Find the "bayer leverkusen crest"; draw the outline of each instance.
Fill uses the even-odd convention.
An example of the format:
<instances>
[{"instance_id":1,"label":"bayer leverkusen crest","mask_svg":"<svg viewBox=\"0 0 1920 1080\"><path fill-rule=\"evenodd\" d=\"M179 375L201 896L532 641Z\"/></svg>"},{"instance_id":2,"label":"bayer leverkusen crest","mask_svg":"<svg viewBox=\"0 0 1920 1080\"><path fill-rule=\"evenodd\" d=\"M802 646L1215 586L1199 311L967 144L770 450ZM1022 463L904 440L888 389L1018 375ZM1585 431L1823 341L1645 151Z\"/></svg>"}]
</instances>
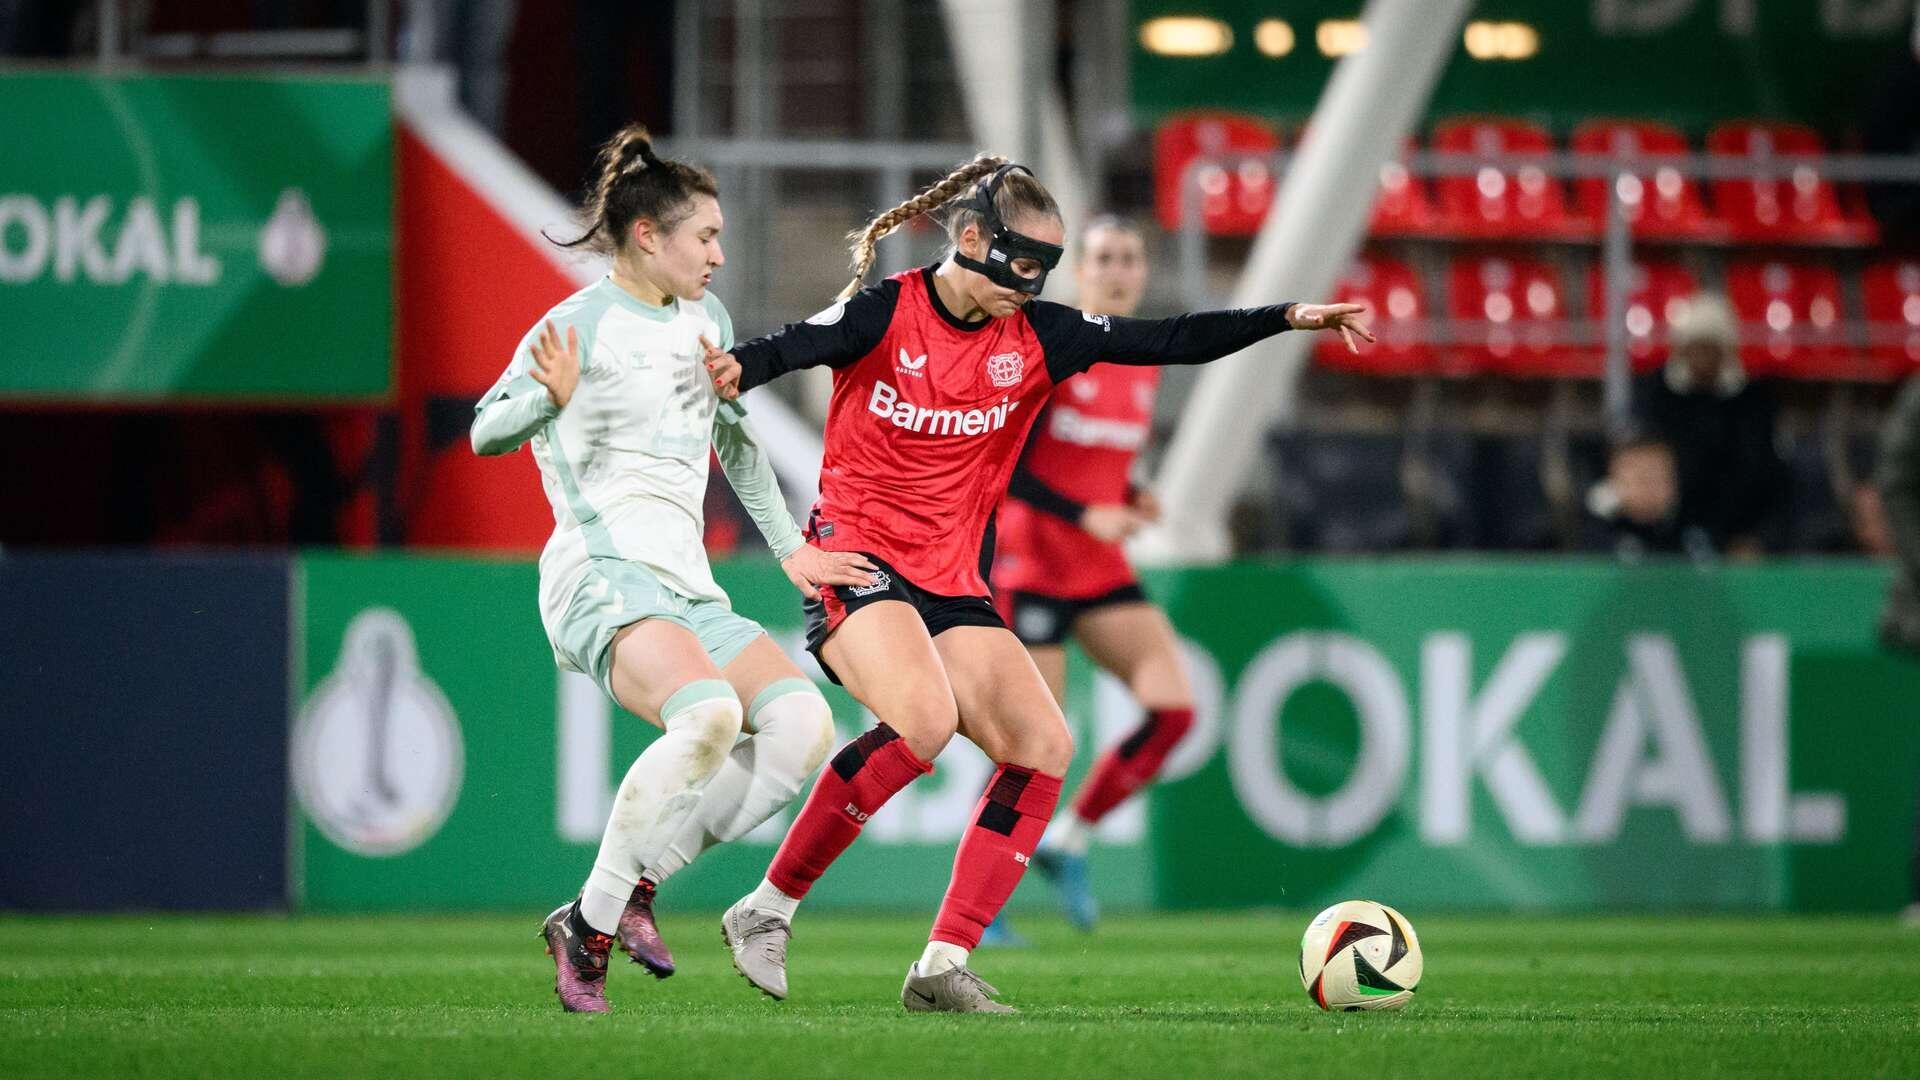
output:
<instances>
[{"instance_id":1,"label":"bayer leverkusen crest","mask_svg":"<svg viewBox=\"0 0 1920 1080\"><path fill-rule=\"evenodd\" d=\"M1024 363L1020 354L1017 351L993 355L987 359L987 373L994 386L1003 388L1016 386L1021 383L1024 373Z\"/></svg>"}]
</instances>

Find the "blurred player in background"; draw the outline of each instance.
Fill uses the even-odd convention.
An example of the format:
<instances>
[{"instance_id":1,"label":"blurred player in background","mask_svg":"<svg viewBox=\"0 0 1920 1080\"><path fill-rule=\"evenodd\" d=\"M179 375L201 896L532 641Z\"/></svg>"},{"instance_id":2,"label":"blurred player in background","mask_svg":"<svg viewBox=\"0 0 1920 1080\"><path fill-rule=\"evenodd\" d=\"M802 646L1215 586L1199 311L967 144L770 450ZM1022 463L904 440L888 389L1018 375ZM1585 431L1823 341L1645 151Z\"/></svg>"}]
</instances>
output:
<instances>
[{"instance_id":1,"label":"blurred player in background","mask_svg":"<svg viewBox=\"0 0 1920 1080\"><path fill-rule=\"evenodd\" d=\"M634 124L604 145L586 234L571 243L611 255L611 273L556 305L521 342L501 379L478 405L471 441L479 454L504 454L530 441L557 524L539 562L541 618L560 667L592 675L616 702L664 731L635 761L619 786L598 855L579 897L552 912L541 931L556 965L556 991L566 1011L606 1012L604 984L613 941L659 979L673 974L674 963L654 924L655 887L710 845L742 836L791 800L832 746L831 712L816 688L754 622L734 612L711 572L701 540L710 449L796 588L813 599L816 585L867 586L861 555L824 553L804 542L737 402L721 402L705 376L703 345L732 343L730 316L706 287L723 258L719 242L722 219L713 178L701 170L655 156L645 129Z\"/></svg>"},{"instance_id":2,"label":"blurred player in background","mask_svg":"<svg viewBox=\"0 0 1920 1080\"><path fill-rule=\"evenodd\" d=\"M1112 318L1034 299L1063 251L1064 227L1053 196L1025 169L983 154L856 233L854 279L837 303L803 322L709 358L717 386L730 396L805 367L834 369L819 499L809 518L808 537L828 550L866 553L878 568L873 585L829 588L807 606L810 648L826 670L877 716L878 725L839 750L817 783L760 885L723 915L723 929L740 972L767 994L784 998L791 917L810 888L893 794L924 774L955 732L968 736L998 767L960 842L952 877L923 956L908 968L901 1001L911 1011L1007 1012L994 989L967 967L968 954L1015 888L1056 805L1074 746L1046 682L992 604L981 566L986 533L1034 419L1057 385L1102 360L1133 365L1207 362L1287 329L1337 328L1367 336L1356 305L1285 304L1149 320ZM878 239L920 215L941 210L952 249L940 262L859 290Z\"/></svg>"},{"instance_id":3,"label":"blurred player in background","mask_svg":"<svg viewBox=\"0 0 1920 1080\"><path fill-rule=\"evenodd\" d=\"M1053 826L1032 861L1056 886L1069 921L1085 931L1093 928L1098 910L1089 884L1087 851L1094 829L1107 814L1151 781L1193 722L1193 700L1172 625L1144 594L1121 546L1126 538L1159 515L1152 492L1134 482L1133 469L1149 435L1159 367L1100 363L1069 383L1039 414L999 511L992 583L1001 608L1061 706L1065 707L1066 640L1075 639L1095 663L1121 680L1147 712L1140 726L1098 758L1067 815ZM1139 230L1116 217L1099 217L1082 232L1077 277L1080 306L1088 316L1132 316L1142 299L1147 277L1145 242ZM1017 944L1003 917L988 926L988 944Z\"/></svg>"}]
</instances>

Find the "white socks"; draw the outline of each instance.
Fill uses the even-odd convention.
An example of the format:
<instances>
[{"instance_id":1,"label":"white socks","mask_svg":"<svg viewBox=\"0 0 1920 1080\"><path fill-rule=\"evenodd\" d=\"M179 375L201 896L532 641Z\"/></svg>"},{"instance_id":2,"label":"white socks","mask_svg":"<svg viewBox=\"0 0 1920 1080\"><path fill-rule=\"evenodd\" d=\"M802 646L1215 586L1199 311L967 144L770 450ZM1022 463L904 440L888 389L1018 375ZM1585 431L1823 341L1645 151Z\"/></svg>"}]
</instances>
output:
<instances>
[{"instance_id":1,"label":"white socks","mask_svg":"<svg viewBox=\"0 0 1920 1080\"><path fill-rule=\"evenodd\" d=\"M658 885L708 848L744 836L791 802L832 749L834 733L829 705L809 681L792 677L770 685L757 696L750 711L748 729L754 733L734 749L701 794L697 807L656 859L646 865L644 876Z\"/></svg>"},{"instance_id":2,"label":"white socks","mask_svg":"<svg viewBox=\"0 0 1920 1080\"><path fill-rule=\"evenodd\" d=\"M769 881L763 878L762 883L742 901L746 907L771 911L780 915L790 923L800 902L798 898L791 897L781 891Z\"/></svg>"},{"instance_id":3,"label":"white socks","mask_svg":"<svg viewBox=\"0 0 1920 1080\"><path fill-rule=\"evenodd\" d=\"M636 759L619 787L597 858L581 895L581 916L590 927L611 935L645 867L655 863L698 805L701 791L722 767L740 730L742 709L730 686L722 680L706 679L689 683L671 696L661 710L665 732Z\"/></svg>"},{"instance_id":4,"label":"white socks","mask_svg":"<svg viewBox=\"0 0 1920 1080\"><path fill-rule=\"evenodd\" d=\"M1096 825L1085 821L1076 814L1070 812L1062 816L1044 845L1050 849L1069 856L1082 856L1086 854Z\"/></svg>"},{"instance_id":5,"label":"white socks","mask_svg":"<svg viewBox=\"0 0 1920 1080\"><path fill-rule=\"evenodd\" d=\"M917 970L921 976L931 976L952 968L965 967L970 951L957 945L939 941L930 941L917 964Z\"/></svg>"}]
</instances>

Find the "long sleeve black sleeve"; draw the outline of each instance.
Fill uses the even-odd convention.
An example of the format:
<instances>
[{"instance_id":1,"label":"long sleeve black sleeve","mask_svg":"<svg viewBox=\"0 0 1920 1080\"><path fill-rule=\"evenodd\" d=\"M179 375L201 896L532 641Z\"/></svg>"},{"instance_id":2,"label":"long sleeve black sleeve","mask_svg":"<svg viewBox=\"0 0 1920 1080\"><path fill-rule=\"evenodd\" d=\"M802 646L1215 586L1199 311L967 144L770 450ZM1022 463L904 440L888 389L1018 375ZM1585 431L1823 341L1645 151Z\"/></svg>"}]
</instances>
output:
<instances>
[{"instance_id":1,"label":"long sleeve black sleeve","mask_svg":"<svg viewBox=\"0 0 1920 1080\"><path fill-rule=\"evenodd\" d=\"M1076 309L1044 301L1029 303L1027 314L1046 352L1048 370L1057 383L1100 362L1134 365L1181 365L1205 363L1233 353L1290 328L1286 315L1293 304L1191 313L1155 320L1087 314Z\"/></svg>"},{"instance_id":2,"label":"long sleeve black sleeve","mask_svg":"<svg viewBox=\"0 0 1920 1080\"><path fill-rule=\"evenodd\" d=\"M1008 490L1010 495L1042 512L1078 526L1086 509L1086 505L1075 501L1047 485L1031 472L1023 468L1017 468L1010 481Z\"/></svg>"},{"instance_id":3,"label":"long sleeve black sleeve","mask_svg":"<svg viewBox=\"0 0 1920 1080\"><path fill-rule=\"evenodd\" d=\"M742 393L791 372L818 366L838 368L854 362L872 350L883 337L890 322L899 293L899 282L888 280L862 290L847 300L840 301L802 322L791 323L777 331L737 345L731 352L742 367L740 389Z\"/></svg>"}]
</instances>

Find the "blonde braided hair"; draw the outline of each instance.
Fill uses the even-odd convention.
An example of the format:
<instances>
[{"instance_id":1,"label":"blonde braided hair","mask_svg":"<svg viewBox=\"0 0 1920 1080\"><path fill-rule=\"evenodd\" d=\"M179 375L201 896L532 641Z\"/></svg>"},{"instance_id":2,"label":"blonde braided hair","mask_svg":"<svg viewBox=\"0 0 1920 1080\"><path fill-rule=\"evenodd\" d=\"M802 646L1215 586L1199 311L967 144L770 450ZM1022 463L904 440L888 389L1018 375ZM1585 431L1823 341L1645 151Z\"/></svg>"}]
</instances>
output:
<instances>
[{"instance_id":1,"label":"blonde braided hair","mask_svg":"<svg viewBox=\"0 0 1920 1080\"><path fill-rule=\"evenodd\" d=\"M846 300L857 292L874 260L877 241L913 219L935 210L965 193L972 184L1010 162L1005 157L983 153L952 171L949 175L914 196L877 216L864 227L847 234L851 242L853 278L839 295L838 300Z\"/></svg>"}]
</instances>

